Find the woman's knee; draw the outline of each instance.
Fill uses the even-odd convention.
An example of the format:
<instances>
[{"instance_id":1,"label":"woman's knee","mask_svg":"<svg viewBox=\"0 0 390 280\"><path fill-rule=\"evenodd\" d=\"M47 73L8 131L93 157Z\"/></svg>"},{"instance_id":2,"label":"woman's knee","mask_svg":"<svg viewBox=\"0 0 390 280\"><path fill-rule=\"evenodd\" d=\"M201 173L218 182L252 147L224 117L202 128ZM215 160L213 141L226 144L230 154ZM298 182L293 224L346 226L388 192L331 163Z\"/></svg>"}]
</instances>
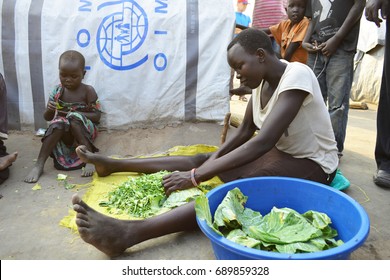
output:
<instances>
[{"instance_id":1,"label":"woman's knee","mask_svg":"<svg viewBox=\"0 0 390 280\"><path fill-rule=\"evenodd\" d=\"M207 153L203 154L198 154L192 157L192 159L191 159L194 166L198 166L202 165L205 161L209 159L211 155L211 153Z\"/></svg>"}]
</instances>

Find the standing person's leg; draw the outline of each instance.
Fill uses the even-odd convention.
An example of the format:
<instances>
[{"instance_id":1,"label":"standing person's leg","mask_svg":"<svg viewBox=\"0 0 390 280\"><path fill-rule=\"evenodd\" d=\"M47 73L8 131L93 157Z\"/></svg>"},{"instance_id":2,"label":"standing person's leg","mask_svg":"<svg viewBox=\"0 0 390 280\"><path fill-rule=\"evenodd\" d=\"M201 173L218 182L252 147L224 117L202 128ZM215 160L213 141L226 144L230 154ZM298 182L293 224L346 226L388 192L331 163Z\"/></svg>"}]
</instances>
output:
<instances>
[{"instance_id":1,"label":"standing person's leg","mask_svg":"<svg viewBox=\"0 0 390 280\"><path fill-rule=\"evenodd\" d=\"M390 83L390 45L390 24L387 20L386 33L385 54L380 95L377 113L377 134L375 152L375 158L377 165L377 174L374 175L374 182L379 186L390 188Z\"/></svg>"},{"instance_id":2,"label":"standing person's leg","mask_svg":"<svg viewBox=\"0 0 390 280\"><path fill-rule=\"evenodd\" d=\"M327 60L324 55L323 55L319 52L315 52L317 53L309 53L308 56L307 64L313 71L319 83L322 94L325 104L329 103L328 102L327 88L326 77L326 73Z\"/></svg>"},{"instance_id":3,"label":"standing person's leg","mask_svg":"<svg viewBox=\"0 0 390 280\"><path fill-rule=\"evenodd\" d=\"M335 54L331 56L328 62L326 70L328 106L330 116L339 154L340 157L344 149L344 143L346 136L346 132L348 117L350 93L353 80L353 65L354 53L337 50Z\"/></svg>"}]
</instances>

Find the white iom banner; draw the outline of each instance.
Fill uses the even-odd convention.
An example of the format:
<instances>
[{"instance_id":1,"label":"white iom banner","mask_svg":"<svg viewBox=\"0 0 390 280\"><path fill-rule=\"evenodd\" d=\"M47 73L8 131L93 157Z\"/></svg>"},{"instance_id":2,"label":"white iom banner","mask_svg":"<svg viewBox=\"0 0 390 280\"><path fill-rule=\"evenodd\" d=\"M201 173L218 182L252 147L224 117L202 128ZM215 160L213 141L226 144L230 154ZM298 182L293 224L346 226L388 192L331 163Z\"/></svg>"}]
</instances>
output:
<instances>
[{"instance_id":1,"label":"white iom banner","mask_svg":"<svg viewBox=\"0 0 390 280\"><path fill-rule=\"evenodd\" d=\"M229 108L229 89L230 69L226 59L226 48L231 39L235 20L234 7L231 1L223 0L122 0L118 1L100 0L0 0L1 20L0 70L6 80L8 95L9 129L45 128L46 124L42 115L50 92L55 85L59 83L58 72L58 57L65 50L74 49L85 55L87 72L84 82L93 86L99 95L104 113L100 126L110 129L121 129L167 125L187 121L222 121Z\"/></svg>"}]
</instances>

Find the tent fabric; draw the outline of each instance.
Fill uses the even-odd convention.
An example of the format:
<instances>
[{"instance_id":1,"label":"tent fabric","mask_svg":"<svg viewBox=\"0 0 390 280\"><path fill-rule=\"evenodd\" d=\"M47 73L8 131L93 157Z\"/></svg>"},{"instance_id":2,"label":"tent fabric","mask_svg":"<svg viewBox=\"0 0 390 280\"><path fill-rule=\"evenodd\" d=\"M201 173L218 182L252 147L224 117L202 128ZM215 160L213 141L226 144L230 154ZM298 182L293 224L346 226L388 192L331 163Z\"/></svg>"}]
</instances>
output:
<instances>
[{"instance_id":1,"label":"tent fabric","mask_svg":"<svg viewBox=\"0 0 390 280\"><path fill-rule=\"evenodd\" d=\"M229 91L230 68L226 59L226 47L232 38L235 19L233 3L222 0L185 0L181 1L155 0L123 0L119 1L99 0L0 0L1 25L0 70L4 75L7 84L8 94L9 122L10 129L25 129L47 127L42 115L51 89L58 83L58 59L61 53L70 49L78 50L85 56L87 73L84 82L93 86L99 95L104 113L101 123L101 128L114 129L126 129L136 127L159 127L187 121L206 121L221 122L229 109Z\"/></svg>"}]
</instances>

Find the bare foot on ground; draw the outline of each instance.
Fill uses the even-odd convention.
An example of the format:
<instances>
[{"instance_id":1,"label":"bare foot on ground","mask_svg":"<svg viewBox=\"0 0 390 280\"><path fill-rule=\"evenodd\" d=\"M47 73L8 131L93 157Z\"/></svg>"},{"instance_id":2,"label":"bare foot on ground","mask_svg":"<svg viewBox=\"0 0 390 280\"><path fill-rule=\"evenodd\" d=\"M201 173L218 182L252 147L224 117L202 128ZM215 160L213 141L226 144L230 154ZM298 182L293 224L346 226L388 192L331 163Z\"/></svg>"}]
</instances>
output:
<instances>
[{"instance_id":1,"label":"bare foot on ground","mask_svg":"<svg viewBox=\"0 0 390 280\"><path fill-rule=\"evenodd\" d=\"M0 170L3 170L11 165L16 160L18 153L16 152L14 152L10 154L2 157L0 157Z\"/></svg>"},{"instance_id":2,"label":"bare foot on ground","mask_svg":"<svg viewBox=\"0 0 390 280\"><path fill-rule=\"evenodd\" d=\"M77 212L76 219L76 224L81 238L87 243L91 244L99 250L111 257L119 256L128 248L137 243L136 238L136 229L137 225L143 221L129 221L121 220L106 216L96 211L90 207L75 193L72 198L73 209Z\"/></svg>"},{"instance_id":3,"label":"bare foot on ground","mask_svg":"<svg viewBox=\"0 0 390 280\"><path fill-rule=\"evenodd\" d=\"M36 183L39 179L43 172L43 166L35 165L27 176L25 177L24 182L29 183Z\"/></svg>"},{"instance_id":4,"label":"bare foot on ground","mask_svg":"<svg viewBox=\"0 0 390 280\"><path fill-rule=\"evenodd\" d=\"M88 150L85 145L81 145L76 148L76 152L80 159L84 162L88 164L89 163L93 164L97 173L100 177L104 177L109 175L113 172L109 170L109 166L104 161L104 157L100 155L95 154L89 151Z\"/></svg>"},{"instance_id":5,"label":"bare foot on ground","mask_svg":"<svg viewBox=\"0 0 390 280\"><path fill-rule=\"evenodd\" d=\"M89 177L93 176L94 171L95 173L95 168L93 164L91 164L87 163L85 167L82 170L81 177Z\"/></svg>"}]
</instances>

